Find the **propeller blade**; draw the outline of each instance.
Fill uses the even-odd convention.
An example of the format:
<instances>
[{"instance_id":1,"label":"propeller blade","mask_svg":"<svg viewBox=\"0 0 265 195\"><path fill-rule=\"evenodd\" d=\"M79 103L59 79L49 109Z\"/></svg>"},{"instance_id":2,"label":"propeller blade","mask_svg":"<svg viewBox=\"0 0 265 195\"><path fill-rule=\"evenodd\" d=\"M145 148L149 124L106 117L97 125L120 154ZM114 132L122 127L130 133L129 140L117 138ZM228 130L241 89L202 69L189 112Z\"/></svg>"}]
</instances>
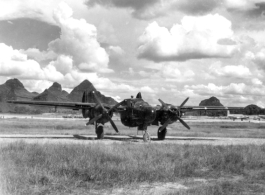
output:
<instances>
[{"instance_id":1,"label":"propeller blade","mask_svg":"<svg viewBox=\"0 0 265 195\"><path fill-rule=\"evenodd\" d=\"M95 91L93 91L94 96L99 105L101 106L104 112L106 112L106 110L101 102L95 93Z\"/></svg>"},{"instance_id":2,"label":"propeller blade","mask_svg":"<svg viewBox=\"0 0 265 195\"><path fill-rule=\"evenodd\" d=\"M119 133L118 129L112 119L110 117L110 120L109 120L112 126L117 133Z\"/></svg>"},{"instance_id":3,"label":"propeller blade","mask_svg":"<svg viewBox=\"0 0 265 195\"><path fill-rule=\"evenodd\" d=\"M171 121L169 118L163 125L160 129L159 127L159 132L163 131L168 125Z\"/></svg>"},{"instance_id":4,"label":"propeller blade","mask_svg":"<svg viewBox=\"0 0 265 195\"><path fill-rule=\"evenodd\" d=\"M178 118L178 119L182 124L183 125L188 129L190 129L190 127L186 124L188 123L184 122L181 118Z\"/></svg>"},{"instance_id":5,"label":"propeller blade","mask_svg":"<svg viewBox=\"0 0 265 195\"><path fill-rule=\"evenodd\" d=\"M86 125L94 124L95 120L96 121L104 115L102 114L101 114L97 116L87 122Z\"/></svg>"},{"instance_id":6,"label":"propeller blade","mask_svg":"<svg viewBox=\"0 0 265 195\"><path fill-rule=\"evenodd\" d=\"M107 115L108 118L112 126L117 133L119 133L118 129L113 121L109 115Z\"/></svg>"},{"instance_id":7,"label":"propeller blade","mask_svg":"<svg viewBox=\"0 0 265 195\"><path fill-rule=\"evenodd\" d=\"M158 99L159 101L162 105L162 107L166 106L166 102L165 104L161 99Z\"/></svg>"},{"instance_id":8,"label":"propeller blade","mask_svg":"<svg viewBox=\"0 0 265 195\"><path fill-rule=\"evenodd\" d=\"M181 109L186 103L189 99L189 98L190 97L186 98L180 106Z\"/></svg>"},{"instance_id":9,"label":"propeller blade","mask_svg":"<svg viewBox=\"0 0 265 195\"><path fill-rule=\"evenodd\" d=\"M122 101L116 104L116 105L111 108L110 109L108 112L109 113L111 113L112 110L114 110L124 102L125 101Z\"/></svg>"},{"instance_id":10,"label":"propeller blade","mask_svg":"<svg viewBox=\"0 0 265 195\"><path fill-rule=\"evenodd\" d=\"M109 115L110 112L114 109L118 107L122 102L121 102L117 104L108 111L106 110L101 102L95 93L95 91L93 91L94 96L99 105L101 106L103 110L103 114L107 114L106 115L108 118L112 126L117 133L119 132L118 129L113 121ZM95 119L94 121L96 121ZM101 115L102 117L102 114Z\"/></svg>"}]
</instances>

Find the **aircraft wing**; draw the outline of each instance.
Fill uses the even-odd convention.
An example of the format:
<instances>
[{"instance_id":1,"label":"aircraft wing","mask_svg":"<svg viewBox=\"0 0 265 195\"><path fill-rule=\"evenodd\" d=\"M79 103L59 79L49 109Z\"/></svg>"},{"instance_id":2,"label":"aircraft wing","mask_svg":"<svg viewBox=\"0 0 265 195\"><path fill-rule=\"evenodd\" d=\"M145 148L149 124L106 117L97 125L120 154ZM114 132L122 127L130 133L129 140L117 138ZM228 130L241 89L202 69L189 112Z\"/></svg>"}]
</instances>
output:
<instances>
[{"instance_id":1,"label":"aircraft wing","mask_svg":"<svg viewBox=\"0 0 265 195\"><path fill-rule=\"evenodd\" d=\"M79 110L80 109L95 107L96 103L91 103L73 102L62 102L44 101L27 101L11 100L6 101L9 103L18 104L30 105L43 106L59 107L67 109ZM111 108L111 106L109 105L103 105L107 108Z\"/></svg>"},{"instance_id":2,"label":"aircraft wing","mask_svg":"<svg viewBox=\"0 0 265 195\"><path fill-rule=\"evenodd\" d=\"M186 112L198 111L213 110L242 110L245 108L243 107L232 107L216 106L183 106L181 109L181 111Z\"/></svg>"}]
</instances>

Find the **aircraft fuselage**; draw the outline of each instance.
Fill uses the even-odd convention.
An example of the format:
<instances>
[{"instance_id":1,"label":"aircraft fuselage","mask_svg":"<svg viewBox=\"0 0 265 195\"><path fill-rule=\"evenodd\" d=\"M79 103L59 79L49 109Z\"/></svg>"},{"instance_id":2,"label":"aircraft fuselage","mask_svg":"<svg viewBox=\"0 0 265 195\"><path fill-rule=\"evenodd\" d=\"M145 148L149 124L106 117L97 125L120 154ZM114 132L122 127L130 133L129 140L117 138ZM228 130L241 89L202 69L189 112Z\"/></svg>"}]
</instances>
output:
<instances>
[{"instance_id":1,"label":"aircraft fuselage","mask_svg":"<svg viewBox=\"0 0 265 195\"><path fill-rule=\"evenodd\" d=\"M155 108L151 106L146 102L139 98L134 98L136 99L125 99L123 104L121 105L125 106L125 109L122 111L120 111L120 116L122 124L129 127L138 127L138 130L146 130L147 126L152 124L156 117L156 112Z\"/></svg>"}]
</instances>

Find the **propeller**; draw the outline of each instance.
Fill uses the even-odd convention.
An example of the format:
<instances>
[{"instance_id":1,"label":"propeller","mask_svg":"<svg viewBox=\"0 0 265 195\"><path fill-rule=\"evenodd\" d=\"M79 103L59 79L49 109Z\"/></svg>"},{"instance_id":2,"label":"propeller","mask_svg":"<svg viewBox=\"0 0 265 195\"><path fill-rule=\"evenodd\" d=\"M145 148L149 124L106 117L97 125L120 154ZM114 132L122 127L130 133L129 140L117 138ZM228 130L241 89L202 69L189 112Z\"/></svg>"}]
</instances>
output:
<instances>
[{"instance_id":1,"label":"propeller","mask_svg":"<svg viewBox=\"0 0 265 195\"><path fill-rule=\"evenodd\" d=\"M188 129L190 129L190 128L185 121L182 120L179 115L178 116L175 109L175 111L171 109L169 109L170 112L176 114L176 119L177 117L176 121L179 120L183 126L184 126ZM163 131L168 125L172 122L170 118L168 118L168 120L163 124L161 128L159 128L159 132ZM180 110L186 103L189 99L189 98L190 97L186 98L178 108ZM166 103L164 103L160 98L159 100L162 105L162 108L165 108L166 107Z\"/></svg>"},{"instance_id":2,"label":"propeller","mask_svg":"<svg viewBox=\"0 0 265 195\"><path fill-rule=\"evenodd\" d=\"M166 106L166 102L165 104L161 99L158 99L161 104L162 104L162 108L164 108Z\"/></svg>"},{"instance_id":3,"label":"propeller","mask_svg":"<svg viewBox=\"0 0 265 195\"><path fill-rule=\"evenodd\" d=\"M93 90L93 92L94 96L98 104L99 104L103 111L103 113L95 117L88 122L87 125L92 124L99 119L104 116L106 116L110 122L112 126L117 133L119 132L118 129L113 121L110 116L111 111L115 109L120 105L123 103L121 102L112 107L111 109L107 110L103 105L97 96Z\"/></svg>"},{"instance_id":4,"label":"propeller","mask_svg":"<svg viewBox=\"0 0 265 195\"><path fill-rule=\"evenodd\" d=\"M190 129L190 127L186 124L188 123L185 123L179 116L178 119L182 124L183 125L188 129Z\"/></svg>"},{"instance_id":5,"label":"propeller","mask_svg":"<svg viewBox=\"0 0 265 195\"><path fill-rule=\"evenodd\" d=\"M189 99L189 97L187 97L180 106L179 108L181 109L186 103Z\"/></svg>"},{"instance_id":6,"label":"propeller","mask_svg":"<svg viewBox=\"0 0 265 195\"><path fill-rule=\"evenodd\" d=\"M96 121L104 115L102 114L99 115L90 120L88 120L90 121L85 124L87 125L94 124L95 120Z\"/></svg>"}]
</instances>

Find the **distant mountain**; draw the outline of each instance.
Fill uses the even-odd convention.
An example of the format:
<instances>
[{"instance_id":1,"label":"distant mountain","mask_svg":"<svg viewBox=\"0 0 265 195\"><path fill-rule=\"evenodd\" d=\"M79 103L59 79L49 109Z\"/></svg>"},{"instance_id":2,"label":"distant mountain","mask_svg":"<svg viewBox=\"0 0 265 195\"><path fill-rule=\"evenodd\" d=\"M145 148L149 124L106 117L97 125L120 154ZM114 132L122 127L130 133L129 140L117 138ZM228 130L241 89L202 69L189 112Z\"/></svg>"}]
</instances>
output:
<instances>
[{"instance_id":1,"label":"distant mountain","mask_svg":"<svg viewBox=\"0 0 265 195\"><path fill-rule=\"evenodd\" d=\"M4 84L0 85L0 102L2 102L8 100L27 100L32 99L35 95L36 94L32 93L25 89L23 84L17 79L9 79L11 80L7 80Z\"/></svg>"},{"instance_id":2,"label":"distant mountain","mask_svg":"<svg viewBox=\"0 0 265 195\"><path fill-rule=\"evenodd\" d=\"M31 100L37 94L33 93L32 93L25 89L24 85L17 79L9 79L11 80L7 80L4 84L0 85L0 110L1 112L5 112L15 110L17 106L8 104L5 102L8 100Z\"/></svg>"},{"instance_id":3,"label":"distant mountain","mask_svg":"<svg viewBox=\"0 0 265 195\"><path fill-rule=\"evenodd\" d=\"M102 103L113 104L117 103L113 98L105 96L95 89L92 83L87 80L85 80L72 90L70 94L62 89L61 85L59 83L55 82L50 88L46 89L41 93L32 92L32 93L25 89L24 85L17 79L11 79L6 81L6 83L0 85L0 112L9 112L28 113L51 112L55 110L50 107L42 107L34 106L18 105L10 104L6 103L6 100L18 100L49 101L68 102L66 101L81 102L82 100L83 92L86 91L87 93L87 102L96 102L94 95L91 91L96 91L96 96L100 99Z\"/></svg>"},{"instance_id":4,"label":"distant mountain","mask_svg":"<svg viewBox=\"0 0 265 195\"><path fill-rule=\"evenodd\" d=\"M251 104L251 105L246 106L244 109L244 113L247 115L254 115L263 114L263 112L264 110L256 105Z\"/></svg>"},{"instance_id":5,"label":"distant mountain","mask_svg":"<svg viewBox=\"0 0 265 195\"><path fill-rule=\"evenodd\" d=\"M68 101L70 100L66 97L69 95L66 91L62 90L62 88L60 84L56 82L54 82L52 86L50 88L46 89L40 94L33 98L34 101Z\"/></svg>"},{"instance_id":6,"label":"distant mountain","mask_svg":"<svg viewBox=\"0 0 265 195\"><path fill-rule=\"evenodd\" d=\"M211 97L208 99L202 100L199 105L200 106L223 106L220 101L220 100L215 97ZM223 116L227 115L227 112L225 111L198 111L199 115L215 116Z\"/></svg>"},{"instance_id":7,"label":"distant mountain","mask_svg":"<svg viewBox=\"0 0 265 195\"><path fill-rule=\"evenodd\" d=\"M117 103L113 98L109 97L107 97L102 94L98 91L96 89L93 85L92 83L87 80L82 81L77 87L75 87L72 91L67 97L69 99L74 102L81 102L82 100L83 95L84 91L86 91L87 97L87 102L96 103L98 103L97 102L92 91L95 91L97 96L100 100L102 103L111 104L113 104L112 105Z\"/></svg>"},{"instance_id":8,"label":"distant mountain","mask_svg":"<svg viewBox=\"0 0 265 195\"><path fill-rule=\"evenodd\" d=\"M211 98L203 100L200 102L199 106L223 106L220 102L220 100L215 97L211 97Z\"/></svg>"},{"instance_id":9,"label":"distant mountain","mask_svg":"<svg viewBox=\"0 0 265 195\"><path fill-rule=\"evenodd\" d=\"M74 102L81 102L82 100L83 92L85 91L89 92L94 91L96 91L96 89L90 81L86 80L85 80L82 82L71 91L71 93L67 96L68 98L69 99Z\"/></svg>"}]
</instances>

